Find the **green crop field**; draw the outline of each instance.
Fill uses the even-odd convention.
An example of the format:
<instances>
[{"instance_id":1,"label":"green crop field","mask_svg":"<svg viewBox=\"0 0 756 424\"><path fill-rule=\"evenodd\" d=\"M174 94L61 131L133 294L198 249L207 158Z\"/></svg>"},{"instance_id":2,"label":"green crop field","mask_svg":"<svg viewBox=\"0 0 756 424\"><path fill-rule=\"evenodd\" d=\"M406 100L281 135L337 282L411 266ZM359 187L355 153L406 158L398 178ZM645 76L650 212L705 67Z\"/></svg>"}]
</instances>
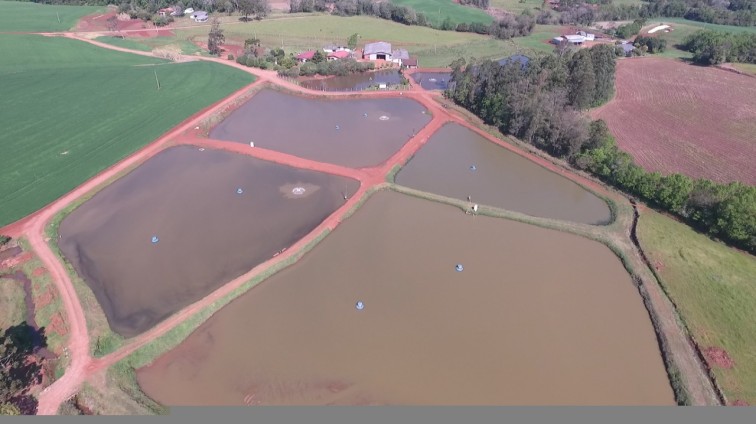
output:
<instances>
[{"instance_id":1,"label":"green crop field","mask_svg":"<svg viewBox=\"0 0 756 424\"><path fill-rule=\"evenodd\" d=\"M252 81L251 75L222 65L202 62L177 63L101 49L75 40L27 35L0 35L0 79L0 98L5 106L0 116L0 170L0 227L34 212L155 139L194 113L223 98ZM157 90L156 75L161 86Z\"/></svg>"},{"instance_id":2,"label":"green crop field","mask_svg":"<svg viewBox=\"0 0 756 424\"><path fill-rule=\"evenodd\" d=\"M376 18L363 16L345 17L326 15L313 15L302 17L283 17L242 24L232 23L223 25L227 41L232 43L241 44L245 38L255 37L260 39L266 48L283 47L286 52L296 53L335 42L345 42L352 33L360 34L359 48L368 42L383 41L391 42L394 47L405 48L413 55L418 55L421 67L442 67L461 56L468 57L497 59L508 56L518 51L521 47L519 38L507 41L494 39L488 36L450 31L440 31L425 27L404 25ZM194 37L198 40L206 41L207 29L201 27L176 30L177 37L188 39ZM549 52L552 48L545 44L543 44ZM528 46L522 48L529 51ZM533 46L537 44L529 41Z\"/></svg>"},{"instance_id":3,"label":"green crop field","mask_svg":"<svg viewBox=\"0 0 756 424\"><path fill-rule=\"evenodd\" d=\"M435 25L439 25L443 21L448 18L455 24L464 23L477 23L490 24L494 19L483 10L472 6L464 6L449 0L391 0L393 4L409 7L420 13L424 13L428 20Z\"/></svg>"},{"instance_id":4,"label":"green crop field","mask_svg":"<svg viewBox=\"0 0 756 424\"><path fill-rule=\"evenodd\" d=\"M756 319L756 257L741 252L714 241L682 224L658 213L649 210L641 214L639 225L639 239L651 262L655 264L663 286L677 306L684 321L702 348L714 347L724 349L735 362L731 369L713 366L713 370L729 401L744 400L753 406L756 402Z\"/></svg>"},{"instance_id":5,"label":"green crop field","mask_svg":"<svg viewBox=\"0 0 756 424\"><path fill-rule=\"evenodd\" d=\"M0 1L0 31L9 32L44 32L63 31L71 29L79 19L83 16L106 10L104 7L90 6L72 6L46 5L28 2L10 1Z\"/></svg>"}]
</instances>

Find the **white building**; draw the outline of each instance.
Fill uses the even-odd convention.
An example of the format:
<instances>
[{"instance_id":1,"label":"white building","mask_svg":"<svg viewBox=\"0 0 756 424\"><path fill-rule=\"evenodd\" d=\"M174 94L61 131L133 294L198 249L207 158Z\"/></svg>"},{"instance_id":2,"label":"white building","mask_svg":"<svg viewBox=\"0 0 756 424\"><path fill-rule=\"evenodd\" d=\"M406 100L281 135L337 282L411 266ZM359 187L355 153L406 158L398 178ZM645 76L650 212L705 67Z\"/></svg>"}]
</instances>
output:
<instances>
[{"instance_id":1,"label":"white building","mask_svg":"<svg viewBox=\"0 0 756 424\"><path fill-rule=\"evenodd\" d=\"M200 11L195 11L190 17L196 22L207 22L207 21L209 17L207 13L208 12Z\"/></svg>"},{"instance_id":2,"label":"white building","mask_svg":"<svg viewBox=\"0 0 756 424\"><path fill-rule=\"evenodd\" d=\"M568 42L574 45L579 45L585 42L587 38L581 35L565 35L562 37L568 41L566 42Z\"/></svg>"}]
</instances>

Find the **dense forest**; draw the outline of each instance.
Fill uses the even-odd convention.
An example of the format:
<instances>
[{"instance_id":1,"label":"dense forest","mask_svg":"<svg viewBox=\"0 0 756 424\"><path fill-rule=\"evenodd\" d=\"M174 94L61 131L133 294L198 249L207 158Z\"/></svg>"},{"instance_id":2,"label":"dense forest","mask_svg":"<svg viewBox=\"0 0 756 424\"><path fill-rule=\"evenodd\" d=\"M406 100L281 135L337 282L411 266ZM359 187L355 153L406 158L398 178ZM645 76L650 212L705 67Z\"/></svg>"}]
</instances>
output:
<instances>
[{"instance_id":1,"label":"dense forest","mask_svg":"<svg viewBox=\"0 0 756 424\"><path fill-rule=\"evenodd\" d=\"M600 120L591 122L582 111L605 102L613 95L616 50L613 46L599 45L589 49L582 49L575 52L568 50L532 59L527 67L511 64L504 66L490 60L468 64L462 59L454 61L450 87L444 94L502 132L514 136L556 157L565 159L578 168L590 172L605 181L664 210L670 211L705 232L752 253L756 253L756 188L739 183L721 184L701 179L695 180L680 174L664 175L646 171L634 163L632 157L618 148L605 123Z\"/></svg>"},{"instance_id":2,"label":"dense forest","mask_svg":"<svg viewBox=\"0 0 756 424\"><path fill-rule=\"evenodd\" d=\"M683 43L682 48L693 53L693 60L697 63L705 65L713 65L728 62L756 63L756 34L750 33L736 33L709 31L700 31L687 37Z\"/></svg>"}]
</instances>

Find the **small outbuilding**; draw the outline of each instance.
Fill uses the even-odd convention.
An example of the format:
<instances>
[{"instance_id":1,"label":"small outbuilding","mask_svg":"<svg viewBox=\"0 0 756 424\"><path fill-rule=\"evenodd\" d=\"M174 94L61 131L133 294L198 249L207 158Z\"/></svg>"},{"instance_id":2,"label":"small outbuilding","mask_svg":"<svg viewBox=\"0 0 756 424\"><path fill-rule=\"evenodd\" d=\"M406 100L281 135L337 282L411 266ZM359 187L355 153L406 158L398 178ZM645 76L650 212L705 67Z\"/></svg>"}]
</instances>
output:
<instances>
[{"instance_id":1,"label":"small outbuilding","mask_svg":"<svg viewBox=\"0 0 756 424\"><path fill-rule=\"evenodd\" d=\"M416 56L411 56L407 59L402 61L402 65L407 68L411 69L418 68L418 60Z\"/></svg>"},{"instance_id":2,"label":"small outbuilding","mask_svg":"<svg viewBox=\"0 0 756 424\"><path fill-rule=\"evenodd\" d=\"M632 56L634 49L635 51L635 47L632 43L626 42L628 43L623 43L618 46L622 48L622 49L625 56L628 57Z\"/></svg>"},{"instance_id":3,"label":"small outbuilding","mask_svg":"<svg viewBox=\"0 0 756 424\"><path fill-rule=\"evenodd\" d=\"M197 11L193 13L192 13L190 17L196 22L206 22L209 18L208 13L203 11Z\"/></svg>"}]
</instances>

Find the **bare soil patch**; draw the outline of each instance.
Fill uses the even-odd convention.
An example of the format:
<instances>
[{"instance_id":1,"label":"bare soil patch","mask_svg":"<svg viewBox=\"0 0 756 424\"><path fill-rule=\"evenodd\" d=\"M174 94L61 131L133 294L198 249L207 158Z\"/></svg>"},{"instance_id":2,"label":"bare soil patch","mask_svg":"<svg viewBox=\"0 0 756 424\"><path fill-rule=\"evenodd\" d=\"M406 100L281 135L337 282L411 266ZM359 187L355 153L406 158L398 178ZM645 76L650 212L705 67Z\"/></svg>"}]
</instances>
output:
<instances>
[{"instance_id":1,"label":"bare soil patch","mask_svg":"<svg viewBox=\"0 0 756 424\"><path fill-rule=\"evenodd\" d=\"M621 148L630 153L643 168L665 174L680 173L696 178L707 178L720 182L740 181L749 184L756 184L756 168L752 165L756 154L756 79L714 68L701 67L663 58L640 58L619 61L617 67L616 96L610 103L593 111L592 116L606 121Z\"/></svg>"},{"instance_id":2,"label":"bare soil patch","mask_svg":"<svg viewBox=\"0 0 756 424\"><path fill-rule=\"evenodd\" d=\"M720 367L721 368L730 369L734 366L734 362L729 355L724 349L716 347L709 347L702 350L708 363L712 366Z\"/></svg>"},{"instance_id":3,"label":"bare soil patch","mask_svg":"<svg viewBox=\"0 0 756 424\"><path fill-rule=\"evenodd\" d=\"M139 19L131 19L126 15L113 12L95 14L83 17L77 24L75 30L77 32L110 32L106 24L109 18L116 16L117 30L111 34L129 37L137 37L148 38L160 36L172 36L174 34L169 25L161 28L157 28L151 23L145 22Z\"/></svg>"}]
</instances>

